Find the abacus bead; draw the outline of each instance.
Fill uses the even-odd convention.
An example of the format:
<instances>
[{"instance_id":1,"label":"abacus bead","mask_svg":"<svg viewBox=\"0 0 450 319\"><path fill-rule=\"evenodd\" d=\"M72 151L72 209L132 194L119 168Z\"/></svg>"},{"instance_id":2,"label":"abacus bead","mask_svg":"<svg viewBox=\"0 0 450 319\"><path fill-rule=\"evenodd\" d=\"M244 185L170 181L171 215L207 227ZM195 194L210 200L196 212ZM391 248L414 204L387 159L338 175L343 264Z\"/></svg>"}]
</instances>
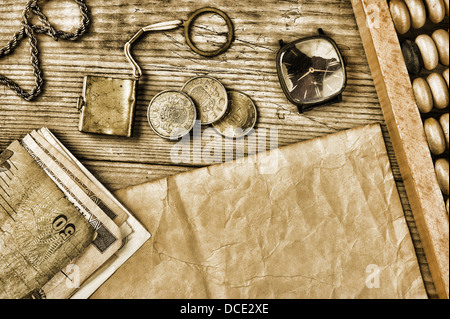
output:
<instances>
[{"instance_id":1,"label":"abacus bead","mask_svg":"<svg viewBox=\"0 0 450 319\"><path fill-rule=\"evenodd\" d=\"M423 63L420 51L416 44L412 41L408 39L401 44L401 49L405 62L407 69L410 74L415 75L420 73L422 69Z\"/></svg>"},{"instance_id":2,"label":"abacus bead","mask_svg":"<svg viewBox=\"0 0 450 319\"><path fill-rule=\"evenodd\" d=\"M435 169L437 180L442 192L446 195L449 195L449 163L447 159L443 158L440 158L436 160L435 165Z\"/></svg>"},{"instance_id":3,"label":"abacus bead","mask_svg":"<svg viewBox=\"0 0 450 319\"><path fill-rule=\"evenodd\" d=\"M447 198L446 202L446 206L447 214L449 214L449 198Z\"/></svg>"},{"instance_id":4,"label":"abacus bead","mask_svg":"<svg viewBox=\"0 0 450 319\"><path fill-rule=\"evenodd\" d=\"M435 23L439 23L444 19L445 15L445 5L443 0L425 0L426 5L428 10L428 17L431 22Z\"/></svg>"},{"instance_id":5,"label":"abacus bead","mask_svg":"<svg viewBox=\"0 0 450 319\"><path fill-rule=\"evenodd\" d=\"M414 29L418 29L424 26L426 21L426 11L425 6L422 0L405 0L405 2L407 6L410 13L411 21L411 25Z\"/></svg>"},{"instance_id":6,"label":"abacus bead","mask_svg":"<svg viewBox=\"0 0 450 319\"><path fill-rule=\"evenodd\" d=\"M443 73L443 77L445 80L448 88L449 86L449 70L448 68L444 70Z\"/></svg>"},{"instance_id":7,"label":"abacus bead","mask_svg":"<svg viewBox=\"0 0 450 319\"><path fill-rule=\"evenodd\" d=\"M419 49L423 62L425 69L430 71L435 69L438 65L439 61L439 55L435 44L433 40L429 35L425 34L421 34L414 40Z\"/></svg>"},{"instance_id":8,"label":"abacus bead","mask_svg":"<svg viewBox=\"0 0 450 319\"><path fill-rule=\"evenodd\" d=\"M413 82L413 90L416 102L418 108L421 113L427 113L431 111L433 107L433 96L427 81L425 79L418 77L420 78L416 78Z\"/></svg>"},{"instance_id":9,"label":"abacus bead","mask_svg":"<svg viewBox=\"0 0 450 319\"><path fill-rule=\"evenodd\" d=\"M438 109L443 109L447 107L449 103L449 93L448 88L443 77L438 73L432 73L427 77L427 81L433 96L434 106Z\"/></svg>"},{"instance_id":10,"label":"abacus bead","mask_svg":"<svg viewBox=\"0 0 450 319\"><path fill-rule=\"evenodd\" d=\"M442 29L437 29L439 30L434 31L432 35L432 39L433 39L436 45L437 51L438 49L439 59L440 63L446 66L449 66L449 34L446 30Z\"/></svg>"},{"instance_id":11,"label":"abacus bead","mask_svg":"<svg viewBox=\"0 0 450 319\"><path fill-rule=\"evenodd\" d=\"M445 10L446 17L447 16L449 16L449 0L444 0Z\"/></svg>"},{"instance_id":12,"label":"abacus bead","mask_svg":"<svg viewBox=\"0 0 450 319\"><path fill-rule=\"evenodd\" d=\"M409 31L409 30L411 26L411 22L409 12L407 7L403 0L392 0L389 5L392 18L393 21L396 29L398 33L402 35Z\"/></svg>"},{"instance_id":13,"label":"abacus bead","mask_svg":"<svg viewBox=\"0 0 450 319\"><path fill-rule=\"evenodd\" d=\"M447 149L449 148L449 113L445 113L443 114L442 114L439 120L439 122L443 131L445 137Z\"/></svg>"},{"instance_id":14,"label":"abacus bead","mask_svg":"<svg viewBox=\"0 0 450 319\"><path fill-rule=\"evenodd\" d=\"M445 144L445 139L444 134L439 123L435 118L429 118L424 121L424 128L425 134L429 148L431 153L435 155L441 155L445 150L446 145Z\"/></svg>"}]
</instances>

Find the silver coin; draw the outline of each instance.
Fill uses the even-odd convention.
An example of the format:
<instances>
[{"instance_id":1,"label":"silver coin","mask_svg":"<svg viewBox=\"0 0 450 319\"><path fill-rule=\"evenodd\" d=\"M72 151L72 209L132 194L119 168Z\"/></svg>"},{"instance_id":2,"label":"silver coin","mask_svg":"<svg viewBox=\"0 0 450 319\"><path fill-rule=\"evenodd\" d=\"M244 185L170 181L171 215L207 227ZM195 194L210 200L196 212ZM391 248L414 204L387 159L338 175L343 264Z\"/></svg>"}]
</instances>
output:
<instances>
[{"instance_id":1,"label":"silver coin","mask_svg":"<svg viewBox=\"0 0 450 319\"><path fill-rule=\"evenodd\" d=\"M233 138L240 138L250 133L250 132L256 124L257 112L256 108L251 98L242 92L236 91L228 91L228 99L229 103L227 113L219 120L211 125L221 134L226 137Z\"/></svg>"},{"instance_id":2,"label":"silver coin","mask_svg":"<svg viewBox=\"0 0 450 319\"><path fill-rule=\"evenodd\" d=\"M194 125L197 115L195 105L191 98L186 94L182 92L173 90L167 90L159 93L152 99L149 105L147 113L148 122L155 133L161 137L168 139L178 139L190 132Z\"/></svg>"},{"instance_id":3,"label":"silver coin","mask_svg":"<svg viewBox=\"0 0 450 319\"><path fill-rule=\"evenodd\" d=\"M183 86L182 91L189 95L192 99L197 107L201 124L210 124L219 120L225 113L227 109L228 103L227 91L220 81L210 76L199 76L191 79Z\"/></svg>"}]
</instances>

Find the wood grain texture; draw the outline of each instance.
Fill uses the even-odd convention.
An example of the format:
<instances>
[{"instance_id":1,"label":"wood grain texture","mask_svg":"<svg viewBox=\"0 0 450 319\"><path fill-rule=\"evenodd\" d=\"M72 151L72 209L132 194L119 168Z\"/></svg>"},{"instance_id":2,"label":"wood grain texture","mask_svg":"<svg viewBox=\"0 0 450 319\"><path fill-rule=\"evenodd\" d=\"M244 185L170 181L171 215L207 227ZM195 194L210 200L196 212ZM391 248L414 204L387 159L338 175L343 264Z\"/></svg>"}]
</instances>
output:
<instances>
[{"instance_id":1,"label":"wood grain texture","mask_svg":"<svg viewBox=\"0 0 450 319\"><path fill-rule=\"evenodd\" d=\"M278 145L282 146L370 123L382 123L387 147L429 296L435 297L436 293L410 208L365 54L350 0L292 0L288 1L246 0L193 1L121 0L86 0L90 10L91 23L87 33L78 42L54 41L46 36L38 35L41 65L46 83L43 92L34 102L24 102L6 87L0 87L0 150L4 149L15 139L21 138L32 130L46 125L107 187L113 190L167 176L206 165L201 150L208 146L219 148L225 143L222 137L201 139L200 148L192 147L188 162L174 164L170 155L175 143L158 137L151 129L146 118L147 107L152 97L162 90L181 88L186 81L197 75L209 75L217 78L229 89L239 90L249 95L255 102L258 112L256 135L264 130L277 129ZM214 58L204 58L193 53L186 44L181 30L145 34L133 45L132 54L143 70L143 76L138 85L134 134L132 138L122 138L85 134L78 131L79 114L76 108L76 101L82 91L83 76L89 74L126 77L131 76L132 70L123 53L123 46L138 29L153 23L178 19L186 19L190 13L203 6L215 6L226 12L234 23L237 38L226 53ZM279 84L275 64L280 38L287 42L315 34L320 27L336 41L347 63L348 83L341 103L323 106L300 115L286 99ZM14 54L0 60L0 73L12 78L28 89L33 86L32 70L29 61L29 44L24 40ZM67 30L77 27L79 20L78 9L72 1L47 1L42 8L55 26ZM0 46L5 45L20 25L20 17L26 0L3 0L0 9ZM235 143L234 148L244 147L246 153L256 149L256 141L248 138ZM203 126L202 133L207 132L209 126Z\"/></svg>"}]
</instances>

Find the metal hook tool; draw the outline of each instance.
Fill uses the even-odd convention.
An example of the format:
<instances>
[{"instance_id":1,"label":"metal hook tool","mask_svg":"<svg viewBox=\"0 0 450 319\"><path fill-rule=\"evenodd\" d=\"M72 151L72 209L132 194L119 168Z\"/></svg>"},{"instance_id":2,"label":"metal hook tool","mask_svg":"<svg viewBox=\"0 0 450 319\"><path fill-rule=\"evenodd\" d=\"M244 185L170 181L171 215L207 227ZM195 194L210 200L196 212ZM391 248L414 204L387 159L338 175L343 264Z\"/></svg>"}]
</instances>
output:
<instances>
[{"instance_id":1,"label":"metal hook tool","mask_svg":"<svg viewBox=\"0 0 450 319\"><path fill-rule=\"evenodd\" d=\"M191 49L198 54L207 57L214 57L226 51L230 46L234 38L234 28L231 20L226 13L216 8L208 8L202 8L194 12L187 21L181 20L176 20L158 23L147 26L141 29L126 43L124 49L125 55L132 66L134 70L134 75L137 79L142 76L142 72L139 66L133 58L130 52L131 45L145 32L154 31L164 31L176 29L184 26L184 33L186 42ZM199 17L206 13L213 13L217 14L223 18L227 25L228 31L227 41L218 50L207 51L199 49L194 43L191 38L191 32L194 21Z\"/></svg>"}]
</instances>

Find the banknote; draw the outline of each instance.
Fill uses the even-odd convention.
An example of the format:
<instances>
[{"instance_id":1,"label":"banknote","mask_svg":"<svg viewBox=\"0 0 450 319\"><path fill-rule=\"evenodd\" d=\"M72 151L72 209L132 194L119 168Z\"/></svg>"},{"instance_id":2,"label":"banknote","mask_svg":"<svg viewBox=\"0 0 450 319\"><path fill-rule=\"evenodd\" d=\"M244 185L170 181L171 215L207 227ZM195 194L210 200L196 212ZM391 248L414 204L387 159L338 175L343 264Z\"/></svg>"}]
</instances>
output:
<instances>
[{"instance_id":1,"label":"banknote","mask_svg":"<svg viewBox=\"0 0 450 319\"><path fill-rule=\"evenodd\" d=\"M65 262L49 276L39 282L30 294L19 297L59 299L64 298L87 298L132 255L151 235L118 200L76 159L48 129L42 128L27 135L19 142L23 152L29 158L39 175L45 177L49 185L58 191L69 207L75 211L79 220L94 234L78 254L67 254ZM10 157L10 146L0 157L0 173L8 181L9 177L14 178L9 172L13 167ZM9 285L14 286L14 282L5 277L5 282ZM0 246L0 254L7 251ZM33 236L42 236L38 230ZM36 253L33 250L26 252L31 255ZM29 280L35 280L31 272ZM17 258L18 252L11 252ZM33 172L32 176L39 176ZM33 205L32 201L27 205Z\"/></svg>"},{"instance_id":2,"label":"banknote","mask_svg":"<svg viewBox=\"0 0 450 319\"><path fill-rule=\"evenodd\" d=\"M104 228L113 231L114 235L121 240L116 241L101 253L95 239L86 251L48 282L42 289L41 294L47 298L87 298L132 255L140 248L142 244L150 238L150 234L124 205L113 196L107 188L99 182L47 128L43 128L37 131L33 131L29 135L40 149L49 155L51 165L60 167L71 180L66 183L74 189L78 187L82 192L86 204L90 201L95 204L92 212L96 211L94 218L98 218L105 227ZM94 217L84 210L85 218L92 218ZM60 179L64 175L59 171ZM99 233L97 238L103 234Z\"/></svg>"},{"instance_id":3,"label":"banknote","mask_svg":"<svg viewBox=\"0 0 450 319\"><path fill-rule=\"evenodd\" d=\"M64 268L75 258L84 252L91 243L96 235L95 230L70 202L19 142L15 141L1 155L0 188L0 299L8 299L27 298L32 296L47 282Z\"/></svg>"}]
</instances>

